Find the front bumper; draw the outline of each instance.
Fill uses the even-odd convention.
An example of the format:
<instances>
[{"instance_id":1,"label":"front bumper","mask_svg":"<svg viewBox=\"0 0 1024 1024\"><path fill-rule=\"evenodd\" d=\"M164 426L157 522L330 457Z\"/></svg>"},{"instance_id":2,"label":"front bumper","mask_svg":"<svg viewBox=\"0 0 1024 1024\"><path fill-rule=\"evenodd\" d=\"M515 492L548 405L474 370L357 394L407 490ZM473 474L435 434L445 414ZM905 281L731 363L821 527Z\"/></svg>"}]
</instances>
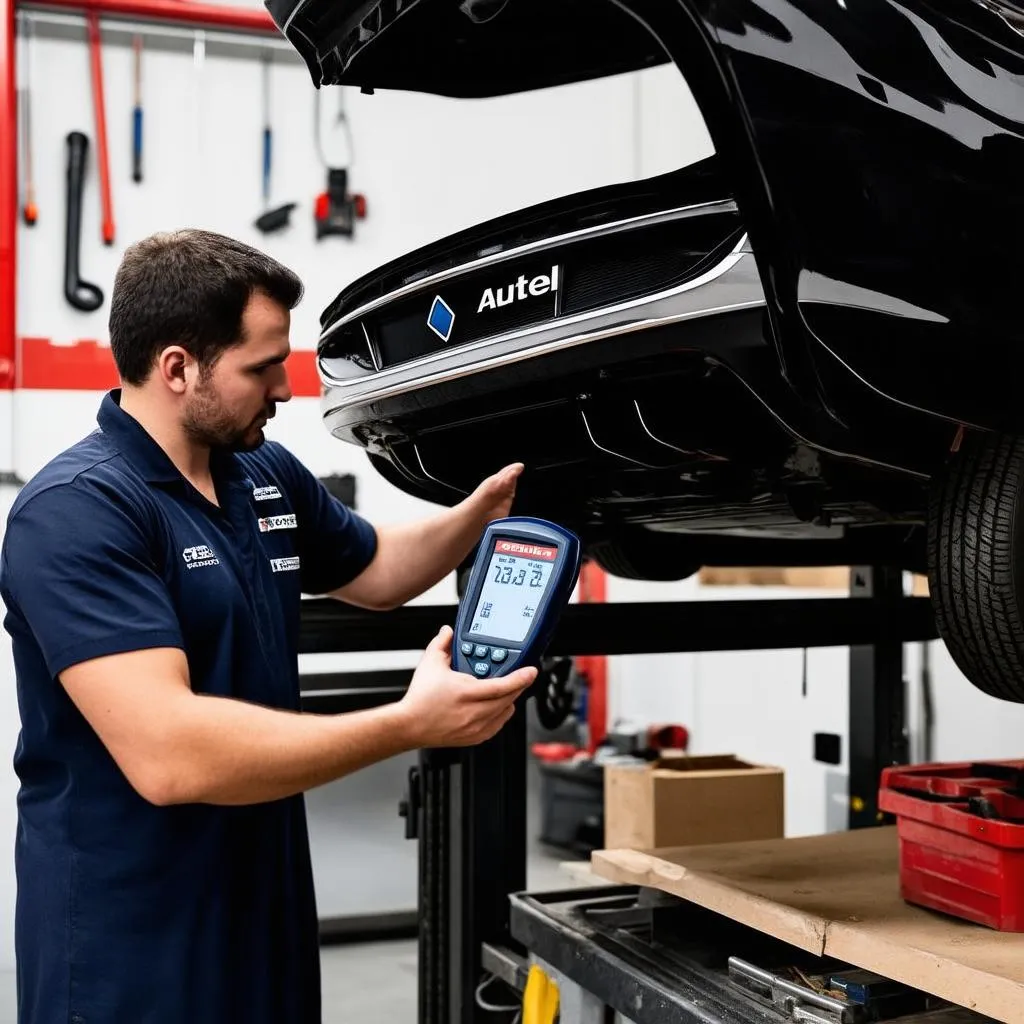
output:
<instances>
[{"instance_id":1,"label":"front bumper","mask_svg":"<svg viewBox=\"0 0 1024 1024\"><path fill-rule=\"evenodd\" d=\"M485 258L432 276L388 294L348 313L325 331L318 345L318 369L324 386L323 411L328 428L339 437L372 410L380 410L393 399L477 376L475 391L489 378L484 390L502 388L502 368L626 336L694 319L763 306L766 298L746 235L737 231L738 239L712 254L683 281L651 293L569 315L557 315L511 330L501 331L452 347L442 347L391 366L383 366L380 351L364 328L365 347L339 355L328 355L332 335L364 322L378 310L413 296L421 296L424 320L441 289L475 277L495 266L518 268L524 260L559 263L566 246L583 240L584 231ZM657 215L657 222L676 221L684 232L686 220L735 211L734 203L728 201L688 207ZM630 230L653 224L654 217L603 227L602 232ZM423 403L430 404L429 396L420 394Z\"/></svg>"}]
</instances>

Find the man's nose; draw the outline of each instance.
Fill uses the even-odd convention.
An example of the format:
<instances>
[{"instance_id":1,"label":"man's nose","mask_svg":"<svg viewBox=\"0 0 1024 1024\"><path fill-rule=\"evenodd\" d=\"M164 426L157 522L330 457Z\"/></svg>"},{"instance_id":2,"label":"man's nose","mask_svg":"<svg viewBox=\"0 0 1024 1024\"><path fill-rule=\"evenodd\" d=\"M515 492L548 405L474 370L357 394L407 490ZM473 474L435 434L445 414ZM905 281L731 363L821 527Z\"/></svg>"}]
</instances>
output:
<instances>
[{"instance_id":1,"label":"man's nose","mask_svg":"<svg viewBox=\"0 0 1024 1024\"><path fill-rule=\"evenodd\" d=\"M279 374L277 375L270 392L270 399L275 402L279 403L289 401L293 396L291 385L287 371L283 365L281 365Z\"/></svg>"}]
</instances>

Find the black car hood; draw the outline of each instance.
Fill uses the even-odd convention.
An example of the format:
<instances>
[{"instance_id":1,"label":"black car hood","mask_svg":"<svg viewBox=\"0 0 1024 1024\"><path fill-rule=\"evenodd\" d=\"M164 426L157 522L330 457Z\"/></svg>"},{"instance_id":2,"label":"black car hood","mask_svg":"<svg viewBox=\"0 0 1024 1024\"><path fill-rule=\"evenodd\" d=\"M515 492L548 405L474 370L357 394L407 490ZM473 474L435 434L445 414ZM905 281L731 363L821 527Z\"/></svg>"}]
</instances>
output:
<instances>
[{"instance_id":1,"label":"black car hood","mask_svg":"<svg viewBox=\"0 0 1024 1024\"><path fill-rule=\"evenodd\" d=\"M307 64L315 85L344 84L370 89L396 89L463 97L495 96L629 72L667 62L667 56L652 34L610 0L408 0L265 0L271 16Z\"/></svg>"}]
</instances>

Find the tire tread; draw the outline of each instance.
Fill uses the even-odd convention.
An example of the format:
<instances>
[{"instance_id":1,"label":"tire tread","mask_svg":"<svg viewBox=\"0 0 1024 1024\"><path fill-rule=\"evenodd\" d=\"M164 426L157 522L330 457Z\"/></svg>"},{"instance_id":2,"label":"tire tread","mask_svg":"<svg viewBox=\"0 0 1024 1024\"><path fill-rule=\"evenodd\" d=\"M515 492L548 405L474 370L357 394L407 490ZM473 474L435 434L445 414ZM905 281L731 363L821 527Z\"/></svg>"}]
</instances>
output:
<instances>
[{"instance_id":1,"label":"tire tread","mask_svg":"<svg viewBox=\"0 0 1024 1024\"><path fill-rule=\"evenodd\" d=\"M1024 623L1018 536L1024 525L1024 439L1005 434L968 437L932 488L928 521L929 581L938 629L955 663L974 685L995 698L1024 703Z\"/></svg>"}]
</instances>

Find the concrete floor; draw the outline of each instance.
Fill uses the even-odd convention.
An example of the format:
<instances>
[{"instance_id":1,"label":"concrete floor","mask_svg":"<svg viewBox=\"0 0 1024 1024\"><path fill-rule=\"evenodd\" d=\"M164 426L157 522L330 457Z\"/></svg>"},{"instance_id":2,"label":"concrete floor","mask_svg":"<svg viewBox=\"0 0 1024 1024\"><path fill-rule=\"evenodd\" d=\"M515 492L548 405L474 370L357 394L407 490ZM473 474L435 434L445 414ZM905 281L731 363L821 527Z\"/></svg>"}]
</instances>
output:
<instances>
[{"instance_id":1,"label":"concrete floor","mask_svg":"<svg viewBox=\"0 0 1024 1024\"><path fill-rule=\"evenodd\" d=\"M417 1012L417 960L415 939L385 942L334 946L323 949L321 956L323 1011L322 1024L353 1024L370 1020L377 1024L415 1024Z\"/></svg>"},{"instance_id":2,"label":"concrete floor","mask_svg":"<svg viewBox=\"0 0 1024 1024\"><path fill-rule=\"evenodd\" d=\"M376 1024L415 1024L417 1012L417 952L415 939L384 942L331 946L321 952L323 1007L323 1024L352 1024L371 1019ZM569 856L553 854L538 845L530 850L528 862L528 890L539 891L577 887L580 883L558 866Z\"/></svg>"}]
</instances>

